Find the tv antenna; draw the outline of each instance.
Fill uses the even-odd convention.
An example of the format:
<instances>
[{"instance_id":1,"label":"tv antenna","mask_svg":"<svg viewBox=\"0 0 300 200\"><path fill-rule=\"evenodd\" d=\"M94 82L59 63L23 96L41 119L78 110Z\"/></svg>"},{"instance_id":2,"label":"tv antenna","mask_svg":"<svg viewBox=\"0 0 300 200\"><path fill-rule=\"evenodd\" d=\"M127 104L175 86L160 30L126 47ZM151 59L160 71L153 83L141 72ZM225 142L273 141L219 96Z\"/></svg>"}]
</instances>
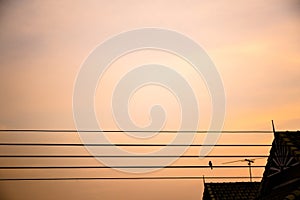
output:
<instances>
[{"instance_id":1,"label":"tv antenna","mask_svg":"<svg viewBox=\"0 0 300 200\"><path fill-rule=\"evenodd\" d=\"M250 182L252 182L252 175L251 164L254 163L255 160L259 159L263 159L264 158L260 158L248 159L246 157L246 159L231 161L222 163L222 164L226 164L238 162L247 162L247 163L249 167Z\"/></svg>"}]
</instances>

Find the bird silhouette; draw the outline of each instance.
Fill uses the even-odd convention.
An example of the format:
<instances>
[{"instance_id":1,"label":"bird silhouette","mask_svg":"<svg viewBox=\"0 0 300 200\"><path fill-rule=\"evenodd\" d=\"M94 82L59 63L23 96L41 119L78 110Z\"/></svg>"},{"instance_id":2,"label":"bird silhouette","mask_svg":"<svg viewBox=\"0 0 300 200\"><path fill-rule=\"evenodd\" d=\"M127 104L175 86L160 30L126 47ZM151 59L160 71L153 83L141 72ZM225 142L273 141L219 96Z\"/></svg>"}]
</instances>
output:
<instances>
[{"instance_id":1,"label":"bird silhouette","mask_svg":"<svg viewBox=\"0 0 300 200\"><path fill-rule=\"evenodd\" d=\"M213 167L212 162L210 160L209 163L208 163L212 171Z\"/></svg>"}]
</instances>

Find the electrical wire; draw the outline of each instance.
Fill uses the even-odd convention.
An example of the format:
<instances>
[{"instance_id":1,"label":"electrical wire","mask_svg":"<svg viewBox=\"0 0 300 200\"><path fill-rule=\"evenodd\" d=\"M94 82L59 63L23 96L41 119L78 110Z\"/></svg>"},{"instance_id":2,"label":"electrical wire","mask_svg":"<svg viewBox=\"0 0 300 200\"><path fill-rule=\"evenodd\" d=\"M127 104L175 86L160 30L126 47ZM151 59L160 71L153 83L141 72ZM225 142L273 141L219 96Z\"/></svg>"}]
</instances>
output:
<instances>
[{"instance_id":1,"label":"electrical wire","mask_svg":"<svg viewBox=\"0 0 300 200\"><path fill-rule=\"evenodd\" d=\"M48 181L75 180L165 180L184 179L194 179L198 180L217 179L247 179L250 177L242 176L236 176L238 177L230 176L222 176L224 177L218 176L209 177L191 176L176 176L171 177L65 177L61 177L53 178L49 177L37 178L0 178L0 181ZM251 178L255 179L259 179L263 177L256 176Z\"/></svg>"},{"instance_id":2,"label":"electrical wire","mask_svg":"<svg viewBox=\"0 0 300 200\"><path fill-rule=\"evenodd\" d=\"M235 158L233 157L246 158L244 157L250 158L254 157L261 158L268 158L268 156L266 155L208 155L206 156L192 155L146 155L0 155L0 158L171 158L175 157L184 158Z\"/></svg>"},{"instance_id":3,"label":"electrical wire","mask_svg":"<svg viewBox=\"0 0 300 200\"><path fill-rule=\"evenodd\" d=\"M104 147L116 146L131 147L146 147L161 146L165 146L184 147L188 146L193 147L212 146L219 147L268 147L273 145L267 144L139 144L135 143L131 144L127 143L113 144L90 144L70 143L0 143L0 146L77 146L85 146Z\"/></svg>"},{"instance_id":4,"label":"electrical wire","mask_svg":"<svg viewBox=\"0 0 300 200\"><path fill-rule=\"evenodd\" d=\"M91 166L85 165L87 166L0 166L0 170L7 169L94 169L113 168L210 168L210 166L202 165L181 165L171 166L173 165L167 166L122 166ZM228 165L224 166L220 165L222 166L212 166L215 168L247 168L250 166L243 165L242 166L238 165ZM251 166L253 168L265 168L265 166Z\"/></svg>"},{"instance_id":5,"label":"electrical wire","mask_svg":"<svg viewBox=\"0 0 300 200\"><path fill-rule=\"evenodd\" d=\"M66 130L48 129L2 129L0 132L41 132L54 133L58 132L71 133L75 133L79 132L84 133L123 133L127 132L136 133L144 133L142 132L150 133L157 133L155 132L164 133L264 133L268 134L273 133L273 131L257 130L246 130L248 131L242 130L233 130L213 131L205 131L179 130L157 130L159 131L151 130L142 131L136 130L70 130L64 129Z\"/></svg>"}]
</instances>

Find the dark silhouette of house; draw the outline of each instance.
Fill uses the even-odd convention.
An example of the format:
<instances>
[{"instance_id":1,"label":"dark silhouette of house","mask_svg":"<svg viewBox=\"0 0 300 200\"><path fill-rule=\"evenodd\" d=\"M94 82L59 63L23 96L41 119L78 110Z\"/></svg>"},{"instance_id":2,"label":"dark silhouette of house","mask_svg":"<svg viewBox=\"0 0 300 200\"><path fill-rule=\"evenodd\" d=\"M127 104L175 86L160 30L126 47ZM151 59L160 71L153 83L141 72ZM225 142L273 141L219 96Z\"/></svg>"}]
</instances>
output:
<instances>
[{"instance_id":1,"label":"dark silhouette of house","mask_svg":"<svg viewBox=\"0 0 300 200\"><path fill-rule=\"evenodd\" d=\"M259 192L258 199L281 199L300 199L300 132L285 132L274 132L274 138L268 159L263 176Z\"/></svg>"},{"instance_id":2,"label":"dark silhouette of house","mask_svg":"<svg viewBox=\"0 0 300 200\"><path fill-rule=\"evenodd\" d=\"M247 182L225 183L204 183L205 188L203 195L203 200L233 199L237 200L242 199L273 200L300 200L300 131L292 132L274 132L274 138L261 183L259 182Z\"/></svg>"},{"instance_id":3,"label":"dark silhouette of house","mask_svg":"<svg viewBox=\"0 0 300 200\"><path fill-rule=\"evenodd\" d=\"M260 182L233 182L231 183L204 183L205 188L204 191L203 196L203 200L233 200L240 199L242 200L255 199L259 190L260 184Z\"/></svg>"}]
</instances>

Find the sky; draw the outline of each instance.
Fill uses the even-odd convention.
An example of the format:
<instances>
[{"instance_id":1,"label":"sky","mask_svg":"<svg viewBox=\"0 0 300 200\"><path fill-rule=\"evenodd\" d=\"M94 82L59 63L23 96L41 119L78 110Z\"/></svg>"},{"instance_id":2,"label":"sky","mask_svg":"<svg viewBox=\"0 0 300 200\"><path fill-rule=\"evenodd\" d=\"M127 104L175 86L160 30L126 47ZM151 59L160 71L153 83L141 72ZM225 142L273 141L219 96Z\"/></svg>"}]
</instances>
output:
<instances>
[{"instance_id":1,"label":"sky","mask_svg":"<svg viewBox=\"0 0 300 200\"><path fill-rule=\"evenodd\" d=\"M237 0L199 1L188 0L184 1L114 1L37 1L33 0L15 1L1 0L0 8L0 129L75 129L72 106L74 86L81 66L95 47L116 34L138 28L151 27L173 30L189 37L199 44L206 52L214 63L222 80L226 98L226 112L223 130L271 130L271 121L273 118L277 130L298 130L300 121L299 113L300 87L299 77L300 73L300 35L300 2L296 0L241 1ZM108 199L201 199L203 188L202 180L168 180L134 181L125 181L27 182L0 182L1 199ZM208 130L212 110L210 96L201 77L197 76L187 62L174 55L162 51L142 50L122 56L112 63L99 83L95 96L95 104L97 119L107 131L116 129L110 104L114 85L126 73L137 66L147 63L160 63L171 67L189 81L198 100L201 115L198 130ZM174 96L163 88L153 85L144 87L133 95L129 105L129 111L133 120L138 126L146 126L149 122L149 106L159 103L164 107L167 114L164 130L177 130L180 122L180 106ZM90 176L131 176L114 170L65 171L2 171L0 177L57 176L73 175ZM1 142L80 142L78 135L69 135L62 133L50 135L23 134L1 134ZM195 175L199 176L240 175L247 176L247 169L234 171L218 170L172 170L164 169L145 176ZM271 143L272 135L222 135L218 143ZM82 164L84 160L18 160L1 158L3 165L27 164L32 165L41 163ZM228 150L214 148L212 153L268 154L269 148ZM1 147L3 153L48 153L45 149L38 148L24 149ZM47 149L52 153L70 152L87 153L85 149ZM157 135L146 142L168 142L173 137ZM193 161L179 160L175 163L192 164L206 164L208 160ZM111 141L116 142L128 141L127 136L110 136ZM83 163L97 164L96 160L91 159ZM253 174L261 176L263 171L257 169ZM189 149L187 153L197 153L198 149ZM265 160L257 160L258 165L265 165ZM201 136L193 142L203 142ZM215 164L231 160L216 160ZM129 150L139 152L144 151L138 148Z\"/></svg>"}]
</instances>

